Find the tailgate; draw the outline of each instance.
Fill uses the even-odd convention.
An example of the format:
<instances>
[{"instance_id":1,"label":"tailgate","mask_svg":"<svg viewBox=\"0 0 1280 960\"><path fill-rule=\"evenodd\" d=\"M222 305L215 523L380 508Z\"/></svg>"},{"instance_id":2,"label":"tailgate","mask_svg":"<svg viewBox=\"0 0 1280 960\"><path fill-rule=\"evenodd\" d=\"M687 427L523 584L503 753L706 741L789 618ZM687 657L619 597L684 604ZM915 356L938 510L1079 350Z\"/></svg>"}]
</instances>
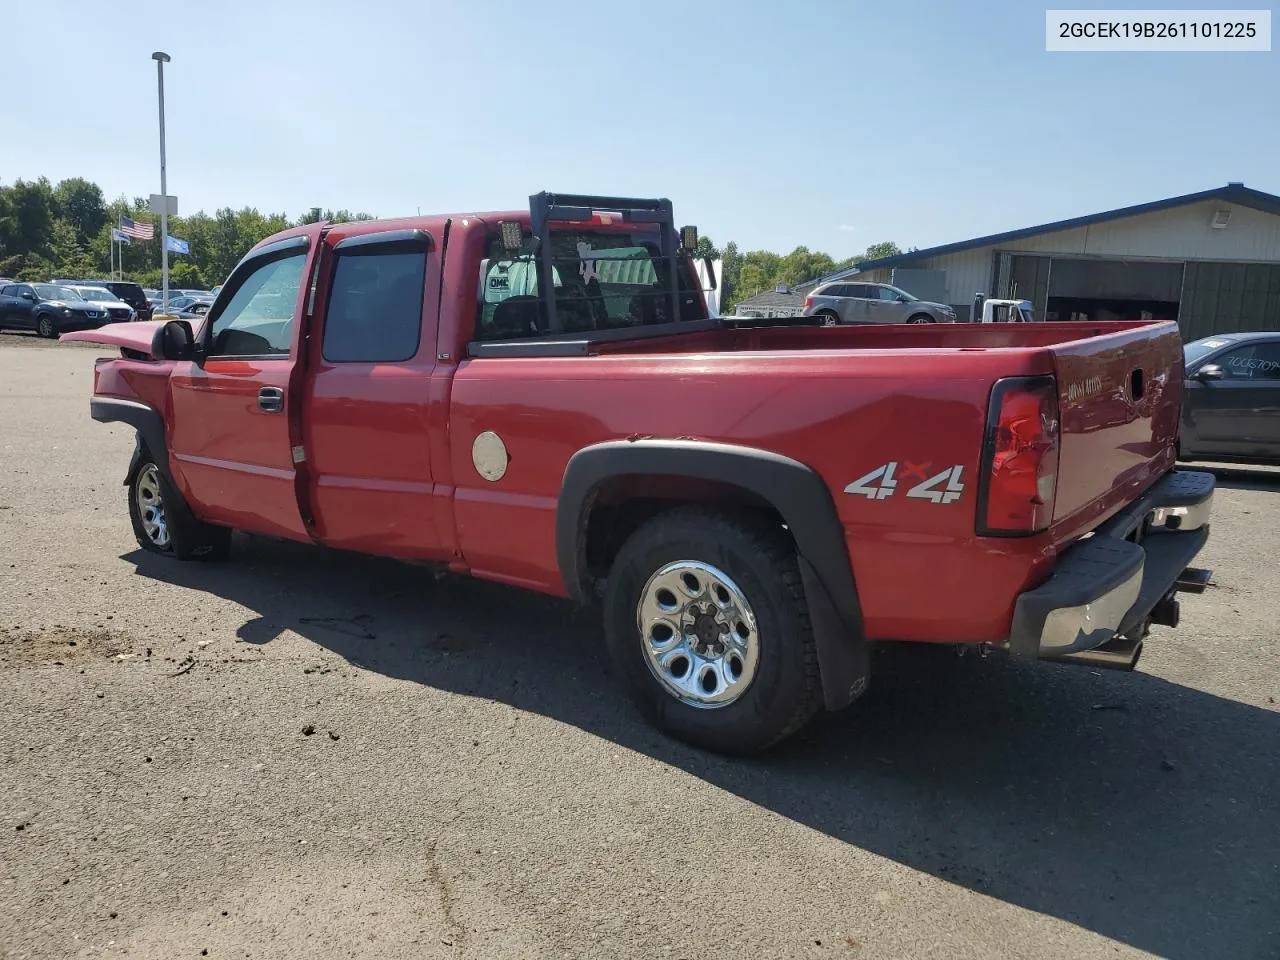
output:
<instances>
[{"instance_id":1,"label":"tailgate","mask_svg":"<svg viewBox=\"0 0 1280 960\"><path fill-rule=\"evenodd\" d=\"M1183 391L1183 363L1181 339L1176 324L1167 321L1069 342L1052 348L1057 381L1061 430L1060 457L1054 515L1055 522L1081 514L1101 518L1138 496L1172 465Z\"/></svg>"}]
</instances>

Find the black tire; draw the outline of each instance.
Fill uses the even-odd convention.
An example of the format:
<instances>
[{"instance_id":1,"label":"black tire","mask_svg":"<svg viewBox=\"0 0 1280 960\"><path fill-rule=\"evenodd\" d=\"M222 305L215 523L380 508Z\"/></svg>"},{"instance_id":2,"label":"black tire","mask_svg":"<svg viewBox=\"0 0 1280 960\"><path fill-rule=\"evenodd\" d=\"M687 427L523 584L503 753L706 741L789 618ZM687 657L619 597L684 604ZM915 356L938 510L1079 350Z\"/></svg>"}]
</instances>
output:
<instances>
[{"instance_id":1,"label":"black tire","mask_svg":"<svg viewBox=\"0 0 1280 960\"><path fill-rule=\"evenodd\" d=\"M837 325L841 322L839 315L836 311L828 309L816 311L815 315L823 318L825 323L829 325Z\"/></svg>"},{"instance_id":2,"label":"black tire","mask_svg":"<svg viewBox=\"0 0 1280 960\"><path fill-rule=\"evenodd\" d=\"M820 709L822 698L818 661L794 546L779 524L743 514L686 506L661 515L646 523L625 542L612 564L604 602L604 626L610 659L640 711L651 723L677 739L720 753L744 755L762 751L800 730ZM758 648L756 674L737 700L712 709L688 704L669 691L651 671L637 622L637 607L647 582L664 566L683 560L711 564L728 575L740 590L755 615Z\"/></svg>"},{"instance_id":3,"label":"black tire","mask_svg":"<svg viewBox=\"0 0 1280 960\"><path fill-rule=\"evenodd\" d=\"M202 522L193 515L181 495L149 456L144 456L130 477L127 488L129 516L135 537L142 548L152 553L181 560L217 561L226 559L230 552L231 529ZM157 517L154 508L144 511L144 502L154 503L159 509L159 525L164 531L164 536L156 536Z\"/></svg>"},{"instance_id":4,"label":"black tire","mask_svg":"<svg viewBox=\"0 0 1280 960\"><path fill-rule=\"evenodd\" d=\"M918 313L908 318L907 323L910 324L935 323L935 319L930 315L925 313Z\"/></svg>"},{"instance_id":5,"label":"black tire","mask_svg":"<svg viewBox=\"0 0 1280 960\"><path fill-rule=\"evenodd\" d=\"M48 313L38 315L36 329L40 336L47 339L56 339L58 335L56 324L53 319Z\"/></svg>"}]
</instances>

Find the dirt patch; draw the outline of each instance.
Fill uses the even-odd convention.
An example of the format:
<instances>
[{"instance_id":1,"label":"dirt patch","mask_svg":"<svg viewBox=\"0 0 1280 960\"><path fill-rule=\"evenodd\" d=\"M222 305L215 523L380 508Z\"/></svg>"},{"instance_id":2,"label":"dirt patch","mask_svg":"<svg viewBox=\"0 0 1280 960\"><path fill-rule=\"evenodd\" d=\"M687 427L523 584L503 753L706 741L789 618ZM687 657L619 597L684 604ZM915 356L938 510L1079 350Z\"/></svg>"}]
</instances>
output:
<instances>
[{"instance_id":1,"label":"dirt patch","mask_svg":"<svg viewBox=\"0 0 1280 960\"><path fill-rule=\"evenodd\" d=\"M37 665L67 666L89 662L135 656L128 638L108 630L67 627L28 629L0 625L0 669Z\"/></svg>"}]
</instances>

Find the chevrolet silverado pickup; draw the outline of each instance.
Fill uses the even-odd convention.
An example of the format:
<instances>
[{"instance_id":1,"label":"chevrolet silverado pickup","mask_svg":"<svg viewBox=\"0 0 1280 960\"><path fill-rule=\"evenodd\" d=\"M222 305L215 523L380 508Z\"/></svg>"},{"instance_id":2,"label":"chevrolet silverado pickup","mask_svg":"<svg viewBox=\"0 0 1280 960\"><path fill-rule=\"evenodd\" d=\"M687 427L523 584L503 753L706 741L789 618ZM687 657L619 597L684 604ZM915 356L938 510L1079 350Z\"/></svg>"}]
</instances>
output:
<instances>
[{"instance_id":1,"label":"chevrolet silverado pickup","mask_svg":"<svg viewBox=\"0 0 1280 960\"><path fill-rule=\"evenodd\" d=\"M528 589L603 604L603 633L615 672L645 716L669 734L720 752L758 752L790 735L823 709L843 709L868 687L870 647L888 641L987 646L1024 658L1132 669L1152 624L1177 625L1179 592L1202 592L1210 574L1189 565L1207 539L1214 477L1174 468L1184 371L1178 328L1169 322L823 326L820 319L709 318L694 267L695 228L676 229L669 201L541 194L523 211L299 226L262 241L239 262L204 320L133 323L63 337L116 345L121 355L97 361L91 417L136 428L136 446L125 479L129 517L141 548L181 560L225 558L233 529L416 561Z\"/></svg>"}]
</instances>

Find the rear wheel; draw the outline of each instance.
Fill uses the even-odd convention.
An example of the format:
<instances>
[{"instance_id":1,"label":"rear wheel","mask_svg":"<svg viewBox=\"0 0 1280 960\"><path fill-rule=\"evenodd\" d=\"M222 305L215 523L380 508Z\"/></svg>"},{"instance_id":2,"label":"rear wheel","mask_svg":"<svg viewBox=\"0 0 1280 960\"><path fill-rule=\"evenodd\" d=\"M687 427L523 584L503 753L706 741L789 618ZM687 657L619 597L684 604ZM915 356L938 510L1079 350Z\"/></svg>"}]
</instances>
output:
<instances>
[{"instance_id":1,"label":"rear wheel","mask_svg":"<svg viewBox=\"0 0 1280 960\"><path fill-rule=\"evenodd\" d=\"M677 738L714 751L744 755L761 751L799 730L820 709L821 693L815 647L793 545L778 523L702 508L682 508L652 519L626 541L614 561L605 595L605 633L611 659L638 708L656 726Z\"/></svg>"},{"instance_id":2,"label":"rear wheel","mask_svg":"<svg viewBox=\"0 0 1280 960\"><path fill-rule=\"evenodd\" d=\"M201 522L192 515L188 506L154 461L145 458L131 479L129 485L129 514L135 537L142 548L150 552L180 559L222 560L230 553L230 529Z\"/></svg>"},{"instance_id":3,"label":"rear wheel","mask_svg":"<svg viewBox=\"0 0 1280 960\"><path fill-rule=\"evenodd\" d=\"M840 319L836 311L828 309L824 309L816 312L816 316L822 317L825 325L835 325L839 323Z\"/></svg>"},{"instance_id":4,"label":"rear wheel","mask_svg":"<svg viewBox=\"0 0 1280 960\"><path fill-rule=\"evenodd\" d=\"M936 321L931 315L923 313L919 313L908 318L907 323L912 324L934 323Z\"/></svg>"},{"instance_id":5,"label":"rear wheel","mask_svg":"<svg viewBox=\"0 0 1280 960\"><path fill-rule=\"evenodd\" d=\"M46 314L41 314L37 320L37 331L40 336L47 339L53 339L57 337L57 330L50 315Z\"/></svg>"}]
</instances>

